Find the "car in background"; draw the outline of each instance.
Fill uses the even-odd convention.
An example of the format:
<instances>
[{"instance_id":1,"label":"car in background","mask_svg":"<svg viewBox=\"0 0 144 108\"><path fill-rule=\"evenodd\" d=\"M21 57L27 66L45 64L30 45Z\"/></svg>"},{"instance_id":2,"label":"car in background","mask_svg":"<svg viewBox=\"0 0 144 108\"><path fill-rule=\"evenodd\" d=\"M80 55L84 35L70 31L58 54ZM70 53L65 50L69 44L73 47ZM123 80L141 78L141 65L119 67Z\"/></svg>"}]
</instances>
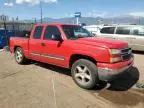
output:
<instances>
[{"instance_id":1,"label":"car in background","mask_svg":"<svg viewBox=\"0 0 144 108\"><path fill-rule=\"evenodd\" d=\"M94 35L96 35L99 30L104 26L102 25L87 25L89 26L84 26L82 27L88 30L88 31Z\"/></svg>"},{"instance_id":2,"label":"car in background","mask_svg":"<svg viewBox=\"0 0 144 108\"><path fill-rule=\"evenodd\" d=\"M101 29L97 31L96 36L101 37L109 38L112 39L121 40L127 42L132 49L132 50L143 51L144 51L144 26L136 25L115 25L111 26L105 26Z\"/></svg>"},{"instance_id":3,"label":"car in background","mask_svg":"<svg viewBox=\"0 0 144 108\"><path fill-rule=\"evenodd\" d=\"M10 37L14 36L14 31L10 30L0 29L0 49L5 47L5 45L6 47L8 43L6 42L8 41ZM8 40L7 41L7 39L8 39Z\"/></svg>"}]
</instances>

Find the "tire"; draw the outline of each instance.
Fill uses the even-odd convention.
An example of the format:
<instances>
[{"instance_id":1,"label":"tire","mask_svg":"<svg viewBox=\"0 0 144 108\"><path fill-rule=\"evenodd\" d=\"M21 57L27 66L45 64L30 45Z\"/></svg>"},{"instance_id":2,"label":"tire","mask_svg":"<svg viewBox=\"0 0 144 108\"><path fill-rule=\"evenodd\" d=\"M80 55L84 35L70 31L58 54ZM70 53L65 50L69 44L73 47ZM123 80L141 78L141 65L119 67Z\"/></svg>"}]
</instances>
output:
<instances>
[{"instance_id":1,"label":"tire","mask_svg":"<svg viewBox=\"0 0 144 108\"><path fill-rule=\"evenodd\" d=\"M97 84L99 82L98 77L98 70L95 64L92 62L88 60L84 59L80 59L75 62L74 63L72 66L71 71L72 77L75 83L82 88L87 89L93 89Z\"/></svg>"},{"instance_id":2,"label":"tire","mask_svg":"<svg viewBox=\"0 0 144 108\"><path fill-rule=\"evenodd\" d=\"M19 64L23 64L27 62L27 60L24 55L23 51L21 47L17 47L15 51L15 61Z\"/></svg>"}]
</instances>

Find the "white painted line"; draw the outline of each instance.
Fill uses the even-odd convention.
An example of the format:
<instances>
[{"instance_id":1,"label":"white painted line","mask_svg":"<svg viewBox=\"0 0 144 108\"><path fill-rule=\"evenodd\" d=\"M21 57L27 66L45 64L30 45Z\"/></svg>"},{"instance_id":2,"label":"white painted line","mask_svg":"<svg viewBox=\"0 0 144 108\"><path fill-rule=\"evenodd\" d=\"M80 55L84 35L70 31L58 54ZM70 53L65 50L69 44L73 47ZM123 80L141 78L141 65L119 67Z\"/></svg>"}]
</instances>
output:
<instances>
[{"instance_id":1,"label":"white painted line","mask_svg":"<svg viewBox=\"0 0 144 108\"><path fill-rule=\"evenodd\" d=\"M55 107L58 108L57 104L56 93L55 87L54 76L54 72L52 75L52 81L53 89L53 93L54 97Z\"/></svg>"}]
</instances>

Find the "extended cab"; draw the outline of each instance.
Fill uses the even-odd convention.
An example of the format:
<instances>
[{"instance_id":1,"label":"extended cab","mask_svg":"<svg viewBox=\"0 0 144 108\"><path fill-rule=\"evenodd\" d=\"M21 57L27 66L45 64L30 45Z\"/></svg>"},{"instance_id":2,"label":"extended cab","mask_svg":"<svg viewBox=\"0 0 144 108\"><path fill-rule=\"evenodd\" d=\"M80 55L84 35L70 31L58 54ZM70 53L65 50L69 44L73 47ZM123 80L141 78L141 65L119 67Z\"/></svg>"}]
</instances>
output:
<instances>
[{"instance_id":1,"label":"extended cab","mask_svg":"<svg viewBox=\"0 0 144 108\"><path fill-rule=\"evenodd\" d=\"M15 54L15 59L17 63L21 64L25 62L30 59L50 64L62 67L71 69L72 76L74 81L81 87L86 89L90 89L94 87L100 80L105 81L107 82L112 80L119 76L120 74L127 71L127 70L132 68L133 62L133 55L131 49L129 48L127 43L119 41L100 38L93 37L87 30L78 25L56 24L42 24L40 25L35 25L32 30L29 36L29 38L24 37L26 38L14 37L10 38L10 51Z\"/></svg>"}]
</instances>

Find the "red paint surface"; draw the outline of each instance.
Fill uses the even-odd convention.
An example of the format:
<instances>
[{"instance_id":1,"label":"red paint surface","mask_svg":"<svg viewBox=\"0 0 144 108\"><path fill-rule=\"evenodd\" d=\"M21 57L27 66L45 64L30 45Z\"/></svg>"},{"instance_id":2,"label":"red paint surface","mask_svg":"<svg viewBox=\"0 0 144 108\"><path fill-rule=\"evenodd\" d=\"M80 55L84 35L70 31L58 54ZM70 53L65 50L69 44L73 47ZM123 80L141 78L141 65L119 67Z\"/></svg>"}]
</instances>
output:
<instances>
[{"instance_id":1,"label":"red paint surface","mask_svg":"<svg viewBox=\"0 0 144 108\"><path fill-rule=\"evenodd\" d=\"M22 38L14 37L10 39L10 48L11 52L14 52L14 48L17 46L20 46L23 50L24 53L26 57L31 59L47 63L60 66L62 67L69 68L69 62L72 55L75 54L85 55L94 58L97 62L97 66L101 68L103 67L106 68L119 68L123 67L127 65L131 62L132 64L133 60L132 60L116 63L111 64L110 61L110 57L109 50L110 48L119 49L127 48L128 46L128 44L124 42L106 39L102 38L92 37L86 38L82 38L75 40L68 40L61 26L66 24L43 24L44 27L41 39L33 39L34 28L39 25L34 26L33 30L31 32L30 38ZM46 26L48 26L49 25L54 25L58 27L61 33L62 39L63 37L63 41L61 44L59 41L47 40L43 40L43 36L45 31ZM43 54L48 54L55 55L59 57L64 57L64 60L59 60L51 58L39 56L37 55L32 55L31 52L37 52ZM41 46L41 43L45 43L46 46L45 47Z\"/></svg>"}]
</instances>

